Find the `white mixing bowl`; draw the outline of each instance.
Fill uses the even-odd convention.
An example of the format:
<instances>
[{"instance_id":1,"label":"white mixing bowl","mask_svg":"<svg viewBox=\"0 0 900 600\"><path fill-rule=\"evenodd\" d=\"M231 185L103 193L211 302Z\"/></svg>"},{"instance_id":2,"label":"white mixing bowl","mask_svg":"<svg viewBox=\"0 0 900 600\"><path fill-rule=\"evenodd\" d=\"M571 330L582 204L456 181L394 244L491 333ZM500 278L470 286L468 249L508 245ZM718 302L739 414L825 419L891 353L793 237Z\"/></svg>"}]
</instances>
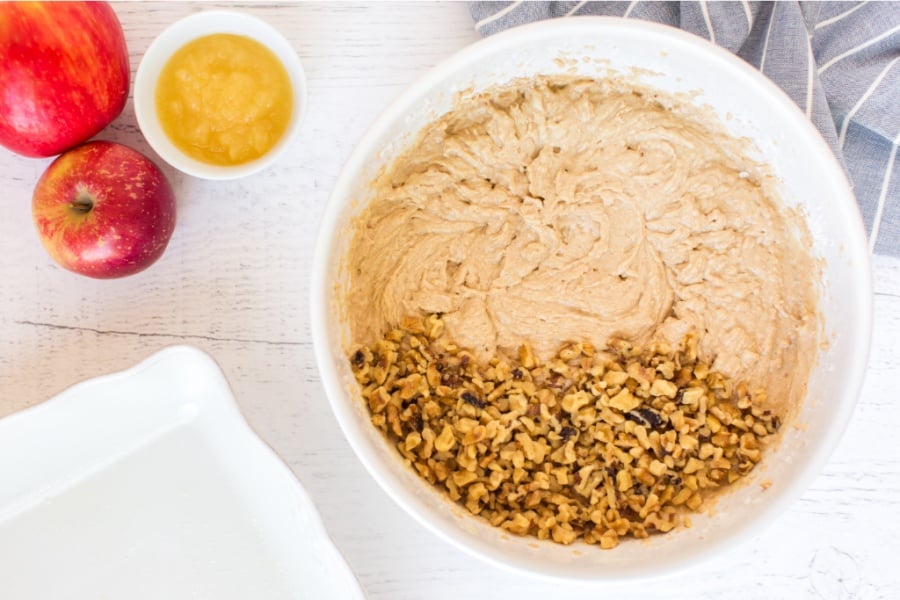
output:
<instances>
[{"instance_id":1,"label":"white mixing bowl","mask_svg":"<svg viewBox=\"0 0 900 600\"><path fill-rule=\"evenodd\" d=\"M843 170L809 120L779 88L739 58L697 37L672 28L639 21L589 17L548 21L514 29L470 46L435 68L401 95L372 126L353 153L335 184L320 230L313 272L311 307L313 339L323 382L337 419L360 460L389 495L423 525L460 548L486 561L525 573L565 580L622 580L661 574L721 552L774 521L804 490L820 470L845 429L860 390L870 344L872 303L870 267L861 220ZM767 455L746 484L723 496L714 514L693 516L693 527L641 541L626 541L610 552L584 545L565 546L512 536L474 517L435 490L402 464L399 455L370 423L367 409L359 397L345 352L349 331L340 317L339 297L346 284L340 265L349 243L348 224L370 197L368 185L376 173L408 144L423 125L450 109L455 95L535 74L575 73L603 77L611 69L628 74L634 66L640 69L638 76L645 84L667 92L698 92L696 102L708 105L734 135L751 138L759 151L754 157L768 164L780 182L784 204L805 211L814 241L814 253L824 261L821 304L826 339L808 385L808 396L798 417L803 428L788 428L778 449ZM758 483L771 481L768 490Z\"/></svg>"}]
</instances>

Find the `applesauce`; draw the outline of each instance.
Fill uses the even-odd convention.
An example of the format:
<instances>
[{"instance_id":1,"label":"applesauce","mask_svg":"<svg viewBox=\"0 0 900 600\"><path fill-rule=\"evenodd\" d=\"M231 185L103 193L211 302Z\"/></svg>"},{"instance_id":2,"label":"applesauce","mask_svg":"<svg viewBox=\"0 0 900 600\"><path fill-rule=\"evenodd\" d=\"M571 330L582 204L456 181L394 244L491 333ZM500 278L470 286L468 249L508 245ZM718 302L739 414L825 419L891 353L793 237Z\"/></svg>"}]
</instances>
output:
<instances>
[{"instance_id":1,"label":"applesauce","mask_svg":"<svg viewBox=\"0 0 900 600\"><path fill-rule=\"evenodd\" d=\"M155 92L156 109L163 130L175 146L193 158L209 164L231 166L250 162L266 154L285 133L292 115L293 95L289 74L276 55L262 44L246 36L230 34L212 34L191 41L177 51L162 69Z\"/></svg>"}]
</instances>

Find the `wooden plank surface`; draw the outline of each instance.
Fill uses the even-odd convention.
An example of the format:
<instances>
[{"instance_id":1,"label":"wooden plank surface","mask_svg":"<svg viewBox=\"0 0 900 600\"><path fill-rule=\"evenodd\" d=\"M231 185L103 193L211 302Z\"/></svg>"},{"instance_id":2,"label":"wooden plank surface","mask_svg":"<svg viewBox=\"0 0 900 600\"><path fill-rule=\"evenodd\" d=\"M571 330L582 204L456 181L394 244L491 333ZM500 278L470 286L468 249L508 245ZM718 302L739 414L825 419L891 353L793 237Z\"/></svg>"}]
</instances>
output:
<instances>
[{"instance_id":1,"label":"wooden plank surface","mask_svg":"<svg viewBox=\"0 0 900 600\"><path fill-rule=\"evenodd\" d=\"M167 171L178 196L178 225L164 259L144 273L120 281L92 281L57 268L40 246L31 222L30 202L33 185L50 160L24 159L0 149L3 215L0 230L0 417L35 404L86 378L126 368L167 345L188 343L209 352L225 371L243 411L255 430L285 459L312 495L328 528L372 599L457 598L475 594L499 598L598 598L599 588L558 585L522 578L480 563L432 536L390 501L354 456L332 416L316 371L309 333L308 297L311 259L318 222L337 172L370 122L407 85L450 54L477 39L464 3L312 3L295 5L243 3L231 6L266 19L292 41L306 67L310 90L308 115L287 156L265 172L236 182L205 182ZM751 541L709 562L666 579L607 590L604 595L619 598L826 598L900 598L900 578L895 562L900 553L900 406L896 393L900 364L900 260L875 257L875 332L869 369L859 407L833 459L799 502ZM177 18L217 4L125 3L114 5L126 32L134 71L150 40ZM130 101L123 114L99 137L123 142L154 156L138 131Z\"/></svg>"}]
</instances>

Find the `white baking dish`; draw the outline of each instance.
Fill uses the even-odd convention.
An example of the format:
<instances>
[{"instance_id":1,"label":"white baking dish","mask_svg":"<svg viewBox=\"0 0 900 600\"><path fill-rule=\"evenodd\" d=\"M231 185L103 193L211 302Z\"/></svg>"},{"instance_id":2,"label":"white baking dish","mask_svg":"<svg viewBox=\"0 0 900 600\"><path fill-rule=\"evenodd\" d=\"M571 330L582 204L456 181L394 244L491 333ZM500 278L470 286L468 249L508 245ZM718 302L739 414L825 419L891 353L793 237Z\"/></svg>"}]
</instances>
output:
<instances>
[{"instance_id":1,"label":"white baking dish","mask_svg":"<svg viewBox=\"0 0 900 600\"><path fill-rule=\"evenodd\" d=\"M0 421L0 595L4 600L69 599L87 600L232 599L364 598L360 587L327 534L311 500L285 464L254 434L242 417L221 372L208 356L194 348L173 346L132 369L79 384L55 398Z\"/></svg>"}]
</instances>

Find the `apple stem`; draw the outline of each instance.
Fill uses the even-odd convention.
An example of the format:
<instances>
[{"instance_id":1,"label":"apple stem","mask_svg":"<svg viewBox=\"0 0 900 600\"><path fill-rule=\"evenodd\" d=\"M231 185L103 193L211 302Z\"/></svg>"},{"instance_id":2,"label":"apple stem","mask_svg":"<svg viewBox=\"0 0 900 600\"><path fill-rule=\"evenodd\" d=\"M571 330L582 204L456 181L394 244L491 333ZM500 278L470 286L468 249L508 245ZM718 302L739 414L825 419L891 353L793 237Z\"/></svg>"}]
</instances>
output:
<instances>
[{"instance_id":1,"label":"apple stem","mask_svg":"<svg viewBox=\"0 0 900 600\"><path fill-rule=\"evenodd\" d=\"M70 205L73 211L80 214L86 214L92 210L94 203L92 197L88 194L84 192L80 192Z\"/></svg>"}]
</instances>

